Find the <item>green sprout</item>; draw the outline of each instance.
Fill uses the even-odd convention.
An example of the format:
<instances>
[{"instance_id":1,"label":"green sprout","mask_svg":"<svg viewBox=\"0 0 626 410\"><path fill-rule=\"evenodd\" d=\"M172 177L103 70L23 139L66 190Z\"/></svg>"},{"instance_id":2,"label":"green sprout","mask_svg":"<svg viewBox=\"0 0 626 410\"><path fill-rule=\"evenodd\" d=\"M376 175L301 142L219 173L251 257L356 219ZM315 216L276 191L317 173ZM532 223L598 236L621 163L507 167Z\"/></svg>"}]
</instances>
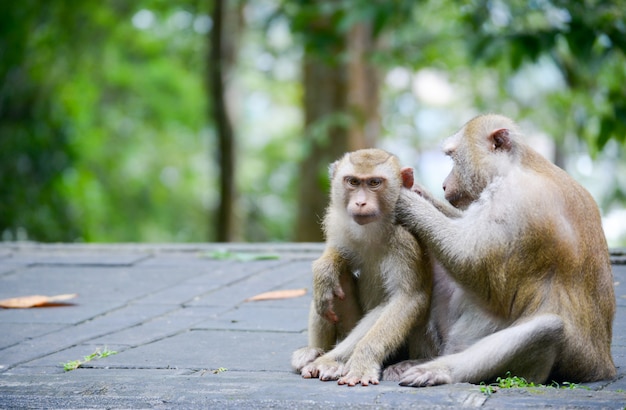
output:
<instances>
[{"instance_id":1,"label":"green sprout","mask_svg":"<svg viewBox=\"0 0 626 410\"><path fill-rule=\"evenodd\" d=\"M102 350L98 349L93 353L84 357L83 360L73 360L61 364L66 372L74 370L78 368L85 363L98 359L107 357L112 355L117 354L117 351L108 350L106 347Z\"/></svg>"},{"instance_id":2,"label":"green sprout","mask_svg":"<svg viewBox=\"0 0 626 410\"><path fill-rule=\"evenodd\" d=\"M528 382L525 378L516 376L511 376L511 372L507 372L505 378L499 377L497 378L495 383L487 384L483 382L480 383L480 392L489 397L499 389L538 387L568 389L584 388L589 389L587 386L581 386L575 383L567 382L560 384L554 381L549 385L536 384L532 382Z\"/></svg>"},{"instance_id":3,"label":"green sprout","mask_svg":"<svg viewBox=\"0 0 626 410\"><path fill-rule=\"evenodd\" d=\"M205 253L200 256L207 257L211 259L220 260L233 260L241 262L253 261L260 260L275 260L280 259L280 255L269 253L259 253L237 252L233 252L225 250L217 250L217 251Z\"/></svg>"}]
</instances>

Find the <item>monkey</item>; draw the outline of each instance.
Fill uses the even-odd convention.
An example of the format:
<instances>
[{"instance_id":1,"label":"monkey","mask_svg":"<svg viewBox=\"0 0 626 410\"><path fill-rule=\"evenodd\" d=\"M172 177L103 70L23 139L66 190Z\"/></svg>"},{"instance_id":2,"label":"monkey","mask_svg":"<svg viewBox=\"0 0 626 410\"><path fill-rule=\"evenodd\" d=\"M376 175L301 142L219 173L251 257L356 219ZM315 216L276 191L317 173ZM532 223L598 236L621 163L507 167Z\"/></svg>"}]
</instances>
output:
<instances>
[{"instance_id":1,"label":"monkey","mask_svg":"<svg viewBox=\"0 0 626 410\"><path fill-rule=\"evenodd\" d=\"M432 315L442 333L442 356L419 364L408 360L385 368L384 379L399 380L401 385L418 387L460 382L478 383L492 381L508 372L536 383L549 381L589 382L614 378L617 372L611 355L612 323L615 311L615 299L609 254L597 205L589 193L565 172L524 143L522 131L513 120L496 113L475 117L444 142L444 152L452 158L454 165L443 185L446 200L460 210L460 214L446 214L434 201L403 188L396 207L397 220L432 252L445 269L444 275L435 276L435 290L432 305L440 313Z\"/></svg>"},{"instance_id":2,"label":"monkey","mask_svg":"<svg viewBox=\"0 0 626 410\"><path fill-rule=\"evenodd\" d=\"M329 167L331 186L330 202L323 221L326 243L325 251L312 265L314 286L308 326L309 345L294 352L292 356L292 367L305 378L318 378L323 381L338 380L338 384L349 386L379 384L382 364L408 342L408 355L412 358L435 356L437 347L436 334L428 329L428 318L432 288L432 270L430 256L407 230L394 222L394 208L403 187L412 187L414 180L412 168L401 168L397 157L381 149L363 149L346 154Z\"/></svg>"}]
</instances>

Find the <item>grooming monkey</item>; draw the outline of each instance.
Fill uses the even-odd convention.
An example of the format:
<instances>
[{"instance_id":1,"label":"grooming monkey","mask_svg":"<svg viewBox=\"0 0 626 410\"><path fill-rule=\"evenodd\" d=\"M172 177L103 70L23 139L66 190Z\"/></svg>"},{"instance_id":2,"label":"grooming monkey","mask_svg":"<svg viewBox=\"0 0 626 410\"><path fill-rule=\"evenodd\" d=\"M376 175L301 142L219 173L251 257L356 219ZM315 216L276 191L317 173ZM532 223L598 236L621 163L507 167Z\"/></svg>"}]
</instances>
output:
<instances>
[{"instance_id":1,"label":"grooming monkey","mask_svg":"<svg viewBox=\"0 0 626 410\"><path fill-rule=\"evenodd\" d=\"M404 188L396 208L398 220L434 254L450 276L436 279L433 309L443 314L432 314L444 339L443 356L425 363L403 362L385 369L385 379L398 379L403 385L426 386L449 383L490 381L508 372L536 383L544 383L548 380L586 382L613 378L616 373L610 350L615 301L609 254L597 206L588 192L568 175L524 143L517 125L510 119L496 114L475 117L444 144L444 151L453 159L454 167L444 183L445 199L463 211L457 213L444 204L427 200Z\"/></svg>"},{"instance_id":2,"label":"grooming monkey","mask_svg":"<svg viewBox=\"0 0 626 410\"><path fill-rule=\"evenodd\" d=\"M318 378L322 380L338 380L338 384L357 385L379 384L382 363L407 343L410 358L431 357L436 353L435 335L427 329L432 288L432 268L430 256L404 228L394 223L394 209L402 188L413 186L413 169L401 168L396 157L380 149L365 149L346 154L330 166L331 197L324 221L326 248L322 256L313 263L313 300L309 317L309 345L293 353L291 366L305 378Z\"/></svg>"}]
</instances>

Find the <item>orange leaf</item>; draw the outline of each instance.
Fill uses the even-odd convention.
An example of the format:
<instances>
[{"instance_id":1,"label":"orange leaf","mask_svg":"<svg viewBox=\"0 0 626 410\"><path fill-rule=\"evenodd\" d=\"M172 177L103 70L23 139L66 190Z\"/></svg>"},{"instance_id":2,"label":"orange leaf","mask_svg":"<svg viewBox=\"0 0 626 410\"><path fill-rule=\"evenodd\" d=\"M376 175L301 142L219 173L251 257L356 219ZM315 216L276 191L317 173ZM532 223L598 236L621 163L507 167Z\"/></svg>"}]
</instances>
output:
<instances>
[{"instance_id":1,"label":"orange leaf","mask_svg":"<svg viewBox=\"0 0 626 410\"><path fill-rule=\"evenodd\" d=\"M300 288L302 289L297 289L279 290L262 293L254 296L245 300L246 302L251 301L273 300L282 299L286 299L300 297L307 293L307 288Z\"/></svg>"},{"instance_id":2,"label":"orange leaf","mask_svg":"<svg viewBox=\"0 0 626 410\"><path fill-rule=\"evenodd\" d=\"M35 307L52 306L60 304L65 301L74 298L78 296L78 294L65 294L61 295L52 296L34 295L0 300L0 307L5 308L28 308Z\"/></svg>"}]
</instances>

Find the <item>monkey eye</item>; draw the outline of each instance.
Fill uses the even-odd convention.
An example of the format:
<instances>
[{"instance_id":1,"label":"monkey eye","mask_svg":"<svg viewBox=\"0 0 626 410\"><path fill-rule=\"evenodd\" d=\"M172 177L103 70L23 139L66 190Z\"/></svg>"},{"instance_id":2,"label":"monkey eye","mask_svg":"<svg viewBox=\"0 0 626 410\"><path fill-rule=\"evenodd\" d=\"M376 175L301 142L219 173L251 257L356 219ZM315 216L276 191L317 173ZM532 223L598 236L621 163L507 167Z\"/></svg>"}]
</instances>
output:
<instances>
[{"instance_id":1,"label":"monkey eye","mask_svg":"<svg viewBox=\"0 0 626 410\"><path fill-rule=\"evenodd\" d=\"M381 185L383 181L382 178L372 178L367 181L367 183L368 187L372 188L376 188L380 186Z\"/></svg>"},{"instance_id":2,"label":"monkey eye","mask_svg":"<svg viewBox=\"0 0 626 410\"><path fill-rule=\"evenodd\" d=\"M358 178L350 176L346 176L348 177L345 177L345 181L349 186L353 187L357 187L360 185L360 181Z\"/></svg>"}]
</instances>

